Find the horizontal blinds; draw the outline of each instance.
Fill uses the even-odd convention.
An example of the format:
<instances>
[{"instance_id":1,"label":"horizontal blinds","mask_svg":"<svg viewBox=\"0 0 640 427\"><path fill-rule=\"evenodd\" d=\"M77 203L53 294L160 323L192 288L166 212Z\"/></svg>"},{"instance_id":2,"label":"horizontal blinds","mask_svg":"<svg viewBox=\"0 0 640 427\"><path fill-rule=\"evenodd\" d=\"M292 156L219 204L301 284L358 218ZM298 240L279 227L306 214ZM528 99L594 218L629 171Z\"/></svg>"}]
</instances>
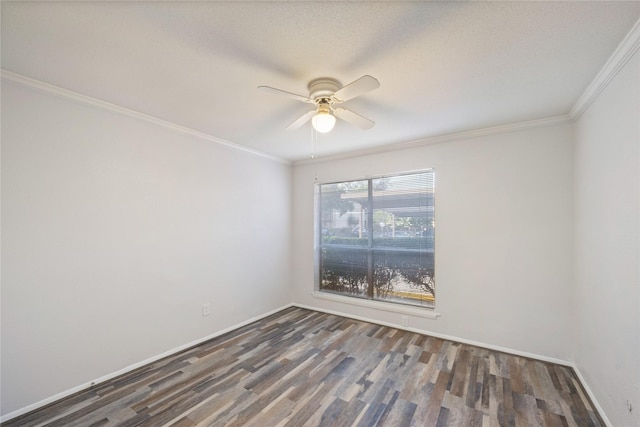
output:
<instances>
[{"instance_id":1,"label":"horizontal blinds","mask_svg":"<svg viewBox=\"0 0 640 427\"><path fill-rule=\"evenodd\" d=\"M319 208L320 276L320 289L362 297L423 305L433 305L435 292L434 263L435 214L434 197L435 176L433 171L319 185Z\"/></svg>"}]
</instances>

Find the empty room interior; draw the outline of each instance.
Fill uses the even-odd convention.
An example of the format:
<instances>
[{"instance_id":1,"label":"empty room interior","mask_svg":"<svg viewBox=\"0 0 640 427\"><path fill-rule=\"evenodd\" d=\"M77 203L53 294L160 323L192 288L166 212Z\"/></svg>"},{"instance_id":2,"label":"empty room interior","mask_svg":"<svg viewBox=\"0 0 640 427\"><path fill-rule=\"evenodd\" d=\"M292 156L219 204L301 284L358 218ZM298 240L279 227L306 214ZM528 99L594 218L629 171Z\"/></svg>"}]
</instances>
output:
<instances>
[{"instance_id":1,"label":"empty room interior","mask_svg":"<svg viewBox=\"0 0 640 427\"><path fill-rule=\"evenodd\" d=\"M298 425L449 425L640 426L640 1L546 2L23 2L1 1L1 252L0 421L5 425L293 426Z\"/></svg>"}]
</instances>

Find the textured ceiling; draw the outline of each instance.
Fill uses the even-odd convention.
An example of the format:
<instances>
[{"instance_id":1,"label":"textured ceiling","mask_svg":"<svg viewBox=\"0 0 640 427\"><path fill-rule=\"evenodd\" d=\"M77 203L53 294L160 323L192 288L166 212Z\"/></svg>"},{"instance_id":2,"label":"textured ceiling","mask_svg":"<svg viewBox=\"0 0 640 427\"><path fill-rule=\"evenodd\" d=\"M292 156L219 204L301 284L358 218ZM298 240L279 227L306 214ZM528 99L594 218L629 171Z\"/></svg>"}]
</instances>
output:
<instances>
[{"instance_id":1,"label":"textured ceiling","mask_svg":"<svg viewBox=\"0 0 640 427\"><path fill-rule=\"evenodd\" d=\"M346 84L367 73L379 79L382 87L343 105L377 122L372 129L364 131L339 121L332 133L318 136L314 152L320 156L513 123L566 115L640 16L640 2L101 2L2 2L1 52L3 69L181 125L244 146L290 160L307 158L312 150L310 124L290 132L283 129L310 108L307 104L257 90L258 85L267 85L306 95L308 81L318 77L333 77Z\"/></svg>"}]
</instances>

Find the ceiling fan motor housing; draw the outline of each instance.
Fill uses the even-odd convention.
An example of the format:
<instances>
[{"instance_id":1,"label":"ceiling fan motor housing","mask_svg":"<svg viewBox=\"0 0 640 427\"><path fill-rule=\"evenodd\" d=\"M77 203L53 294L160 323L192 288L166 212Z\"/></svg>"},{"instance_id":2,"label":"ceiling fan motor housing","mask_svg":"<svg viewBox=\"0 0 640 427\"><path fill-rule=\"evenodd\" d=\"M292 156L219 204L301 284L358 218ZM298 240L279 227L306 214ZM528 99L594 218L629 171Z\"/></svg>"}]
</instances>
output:
<instances>
[{"instance_id":1,"label":"ceiling fan motor housing","mask_svg":"<svg viewBox=\"0 0 640 427\"><path fill-rule=\"evenodd\" d=\"M319 78L311 81L308 86L310 98L317 102L324 98L330 99L336 91L340 89L340 84L337 80L330 78Z\"/></svg>"}]
</instances>

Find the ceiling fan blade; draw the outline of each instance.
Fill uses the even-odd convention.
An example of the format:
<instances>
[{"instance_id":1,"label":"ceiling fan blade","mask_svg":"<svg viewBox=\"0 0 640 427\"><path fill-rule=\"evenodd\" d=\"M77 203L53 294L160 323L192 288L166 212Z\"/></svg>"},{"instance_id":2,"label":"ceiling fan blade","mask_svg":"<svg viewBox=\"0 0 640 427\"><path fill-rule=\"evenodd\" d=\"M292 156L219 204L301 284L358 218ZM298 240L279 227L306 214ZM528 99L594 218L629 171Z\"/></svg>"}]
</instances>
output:
<instances>
[{"instance_id":1,"label":"ceiling fan blade","mask_svg":"<svg viewBox=\"0 0 640 427\"><path fill-rule=\"evenodd\" d=\"M380 85L379 81L370 75L365 75L340 89L333 95L337 102L343 102L378 88Z\"/></svg>"},{"instance_id":2,"label":"ceiling fan blade","mask_svg":"<svg viewBox=\"0 0 640 427\"><path fill-rule=\"evenodd\" d=\"M292 123L285 129L289 130L293 130L296 129L300 127L308 121L316 114L316 110L310 110L296 120Z\"/></svg>"},{"instance_id":3,"label":"ceiling fan blade","mask_svg":"<svg viewBox=\"0 0 640 427\"><path fill-rule=\"evenodd\" d=\"M305 96L289 92L279 89L274 88L269 86L258 86L258 89L280 95L283 95L296 100L307 103L312 103L314 101Z\"/></svg>"},{"instance_id":4,"label":"ceiling fan blade","mask_svg":"<svg viewBox=\"0 0 640 427\"><path fill-rule=\"evenodd\" d=\"M335 108L334 113L337 117L342 119L362 129L369 129L373 127L376 123L358 114L346 109L342 108Z\"/></svg>"}]
</instances>

